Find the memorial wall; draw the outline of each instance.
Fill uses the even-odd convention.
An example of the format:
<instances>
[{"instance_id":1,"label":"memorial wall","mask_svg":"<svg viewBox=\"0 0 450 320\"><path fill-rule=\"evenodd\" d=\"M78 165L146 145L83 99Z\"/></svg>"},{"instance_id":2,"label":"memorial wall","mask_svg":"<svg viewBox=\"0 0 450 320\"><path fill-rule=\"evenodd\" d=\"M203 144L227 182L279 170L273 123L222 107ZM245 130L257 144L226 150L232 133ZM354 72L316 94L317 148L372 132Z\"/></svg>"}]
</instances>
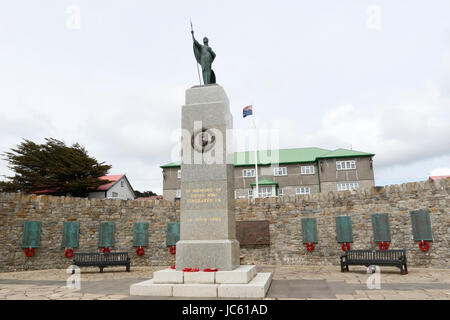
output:
<instances>
[{"instance_id":1,"label":"memorial wall","mask_svg":"<svg viewBox=\"0 0 450 320\"><path fill-rule=\"evenodd\" d=\"M278 264L297 264L338 265L343 243L349 242L351 249L378 249L379 242L387 242L390 249L407 248L408 266L450 267L450 179L432 182L428 181L346 192L333 192L303 196L235 201L235 213L237 224L237 238L241 241L240 248L241 264L273 265ZM98 252L102 246L110 246L113 251L129 251L132 266L160 265L165 266L175 265L175 256L169 250L179 236L180 207L178 202L174 203L168 201L106 200L14 194L0 194L0 272L68 267L72 261L64 255L67 246L72 246L75 252ZM193 192L204 196L190 199L216 199L212 195L216 190ZM429 251L423 251L419 246L419 240L426 240L430 245ZM32 246L35 254L28 258L23 251ZM141 257L136 254L136 247L141 244L145 251Z\"/></svg>"}]
</instances>

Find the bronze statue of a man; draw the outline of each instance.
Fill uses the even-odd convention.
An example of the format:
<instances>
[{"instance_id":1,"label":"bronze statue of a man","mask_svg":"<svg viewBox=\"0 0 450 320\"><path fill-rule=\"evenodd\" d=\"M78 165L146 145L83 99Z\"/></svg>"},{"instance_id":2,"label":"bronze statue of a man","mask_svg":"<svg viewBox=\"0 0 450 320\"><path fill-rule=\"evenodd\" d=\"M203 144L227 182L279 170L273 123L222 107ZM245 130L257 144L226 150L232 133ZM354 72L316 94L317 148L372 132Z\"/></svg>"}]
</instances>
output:
<instances>
[{"instance_id":1,"label":"bronze statue of a man","mask_svg":"<svg viewBox=\"0 0 450 320\"><path fill-rule=\"evenodd\" d=\"M202 69L203 81L204 84L216 84L216 79L214 71L211 68L212 63L215 59L216 55L208 44L208 38L204 36L203 42L203 46L195 39L193 30L191 30L193 40L193 44L194 54L197 62L201 65Z\"/></svg>"}]
</instances>

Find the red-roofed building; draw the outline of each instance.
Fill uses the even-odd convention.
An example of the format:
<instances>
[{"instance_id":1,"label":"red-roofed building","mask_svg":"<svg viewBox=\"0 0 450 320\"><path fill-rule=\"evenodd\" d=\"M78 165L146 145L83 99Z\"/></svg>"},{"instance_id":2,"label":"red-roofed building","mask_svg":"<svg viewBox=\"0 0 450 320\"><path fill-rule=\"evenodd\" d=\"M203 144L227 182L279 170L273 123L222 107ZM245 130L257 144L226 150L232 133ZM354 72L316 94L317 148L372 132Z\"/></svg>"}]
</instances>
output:
<instances>
[{"instance_id":1,"label":"red-roofed building","mask_svg":"<svg viewBox=\"0 0 450 320\"><path fill-rule=\"evenodd\" d=\"M446 179L450 178L450 175L442 175L438 176L429 176L429 180L433 181L442 179Z\"/></svg>"},{"instance_id":2,"label":"red-roofed building","mask_svg":"<svg viewBox=\"0 0 450 320\"><path fill-rule=\"evenodd\" d=\"M125 174L121 174L117 175L108 175L100 177L98 179L111 181L109 183L99 186L96 190L89 193L89 199L101 199L114 198L126 200L132 199L131 200L135 199L135 195L132 187L127 178Z\"/></svg>"},{"instance_id":3,"label":"red-roofed building","mask_svg":"<svg viewBox=\"0 0 450 320\"><path fill-rule=\"evenodd\" d=\"M137 200L147 201L158 200L163 200L163 196L161 195L157 195L155 196L143 197L139 197L134 200Z\"/></svg>"}]
</instances>

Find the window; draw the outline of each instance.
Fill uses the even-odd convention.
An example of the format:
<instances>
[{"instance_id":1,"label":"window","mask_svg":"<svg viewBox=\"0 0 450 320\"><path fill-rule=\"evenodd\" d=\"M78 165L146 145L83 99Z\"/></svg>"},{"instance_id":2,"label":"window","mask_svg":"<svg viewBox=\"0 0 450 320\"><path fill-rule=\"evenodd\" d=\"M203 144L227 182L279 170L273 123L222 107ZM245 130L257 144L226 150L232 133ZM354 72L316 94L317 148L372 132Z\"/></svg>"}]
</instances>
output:
<instances>
[{"instance_id":1,"label":"window","mask_svg":"<svg viewBox=\"0 0 450 320\"><path fill-rule=\"evenodd\" d=\"M113 198L117 198L118 197L118 193L116 192L112 192L112 196Z\"/></svg>"},{"instance_id":2,"label":"window","mask_svg":"<svg viewBox=\"0 0 450 320\"><path fill-rule=\"evenodd\" d=\"M279 188L278 191L278 196L281 196L279 197L283 196L284 193L283 188Z\"/></svg>"},{"instance_id":3,"label":"window","mask_svg":"<svg viewBox=\"0 0 450 320\"><path fill-rule=\"evenodd\" d=\"M258 193L260 198L271 197L274 195L273 190L273 186L260 186L258 189L259 192Z\"/></svg>"},{"instance_id":4,"label":"window","mask_svg":"<svg viewBox=\"0 0 450 320\"><path fill-rule=\"evenodd\" d=\"M122 179L121 184L122 189L124 186L124 181Z\"/></svg>"},{"instance_id":5,"label":"window","mask_svg":"<svg viewBox=\"0 0 450 320\"><path fill-rule=\"evenodd\" d=\"M304 174L314 174L314 166L301 166L301 172L302 176Z\"/></svg>"},{"instance_id":6,"label":"window","mask_svg":"<svg viewBox=\"0 0 450 320\"><path fill-rule=\"evenodd\" d=\"M352 190L359 189L359 183L357 182L345 182L343 183L338 183L337 186L337 190L339 191Z\"/></svg>"},{"instance_id":7,"label":"window","mask_svg":"<svg viewBox=\"0 0 450 320\"><path fill-rule=\"evenodd\" d=\"M242 172L242 176L245 177L255 177L256 175L256 170L254 169L243 169Z\"/></svg>"},{"instance_id":8,"label":"window","mask_svg":"<svg viewBox=\"0 0 450 320\"><path fill-rule=\"evenodd\" d=\"M349 160L347 161L336 161L336 170L349 170L356 169L356 161L354 160Z\"/></svg>"},{"instance_id":9,"label":"window","mask_svg":"<svg viewBox=\"0 0 450 320\"><path fill-rule=\"evenodd\" d=\"M297 196L299 194L310 194L310 187L305 187L301 186L303 187L296 187L296 192Z\"/></svg>"},{"instance_id":10,"label":"window","mask_svg":"<svg viewBox=\"0 0 450 320\"><path fill-rule=\"evenodd\" d=\"M178 189L176 191L176 196L174 197L178 198L181 198L181 191L182 190Z\"/></svg>"},{"instance_id":11,"label":"window","mask_svg":"<svg viewBox=\"0 0 450 320\"><path fill-rule=\"evenodd\" d=\"M181 179L181 170L178 170L177 173L177 178L180 179Z\"/></svg>"},{"instance_id":12,"label":"window","mask_svg":"<svg viewBox=\"0 0 450 320\"><path fill-rule=\"evenodd\" d=\"M248 190L248 197L249 199L253 198L253 190L249 189L251 190Z\"/></svg>"},{"instance_id":13,"label":"window","mask_svg":"<svg viewBox=\"0 0 450 320\"><path fill-rule=\"evenodd\" d=\"M287 168L285 167L275 167L274 170L274 176L282 176L287 175Z\"/></svg>"}]
</instances>

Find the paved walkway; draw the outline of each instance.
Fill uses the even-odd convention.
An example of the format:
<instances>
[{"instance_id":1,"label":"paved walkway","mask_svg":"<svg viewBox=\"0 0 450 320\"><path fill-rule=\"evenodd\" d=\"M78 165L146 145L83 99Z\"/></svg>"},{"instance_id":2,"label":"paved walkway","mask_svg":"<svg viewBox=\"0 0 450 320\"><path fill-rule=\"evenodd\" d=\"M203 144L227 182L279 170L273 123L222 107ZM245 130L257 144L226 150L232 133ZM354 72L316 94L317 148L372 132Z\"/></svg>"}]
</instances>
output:
<instances>
[{"instance_id":1,"label":"paved walkway","mask_svg":"<svg viewBox=\"0 0 450 320\"><path fill-rule=\"evenodd\" d=\"M350 267L350 272L341 273L339 266L263 266L258 268L259 272L274 272L274 277L266 299L356 299L360 300L383 299L429 299L450 300L450 269L409 268L409 274L401 276L397 268L385 267L381 269L380 289L368 289L366 283L368 276L365 267ZM129 288L131 284L146 280L153 276L153 271L166 268L165 267L132 267L130 272L125 272L123 268L106 268L103 274L99 273L97 268L81 268L81 290L70 289L66 287L66 279L72 275L66 273L66 270L52 269L48 270L0 273L0 300L90 300L147 299L156 299L148 297L129 296Z\"/></svg>"}]
</instances>

